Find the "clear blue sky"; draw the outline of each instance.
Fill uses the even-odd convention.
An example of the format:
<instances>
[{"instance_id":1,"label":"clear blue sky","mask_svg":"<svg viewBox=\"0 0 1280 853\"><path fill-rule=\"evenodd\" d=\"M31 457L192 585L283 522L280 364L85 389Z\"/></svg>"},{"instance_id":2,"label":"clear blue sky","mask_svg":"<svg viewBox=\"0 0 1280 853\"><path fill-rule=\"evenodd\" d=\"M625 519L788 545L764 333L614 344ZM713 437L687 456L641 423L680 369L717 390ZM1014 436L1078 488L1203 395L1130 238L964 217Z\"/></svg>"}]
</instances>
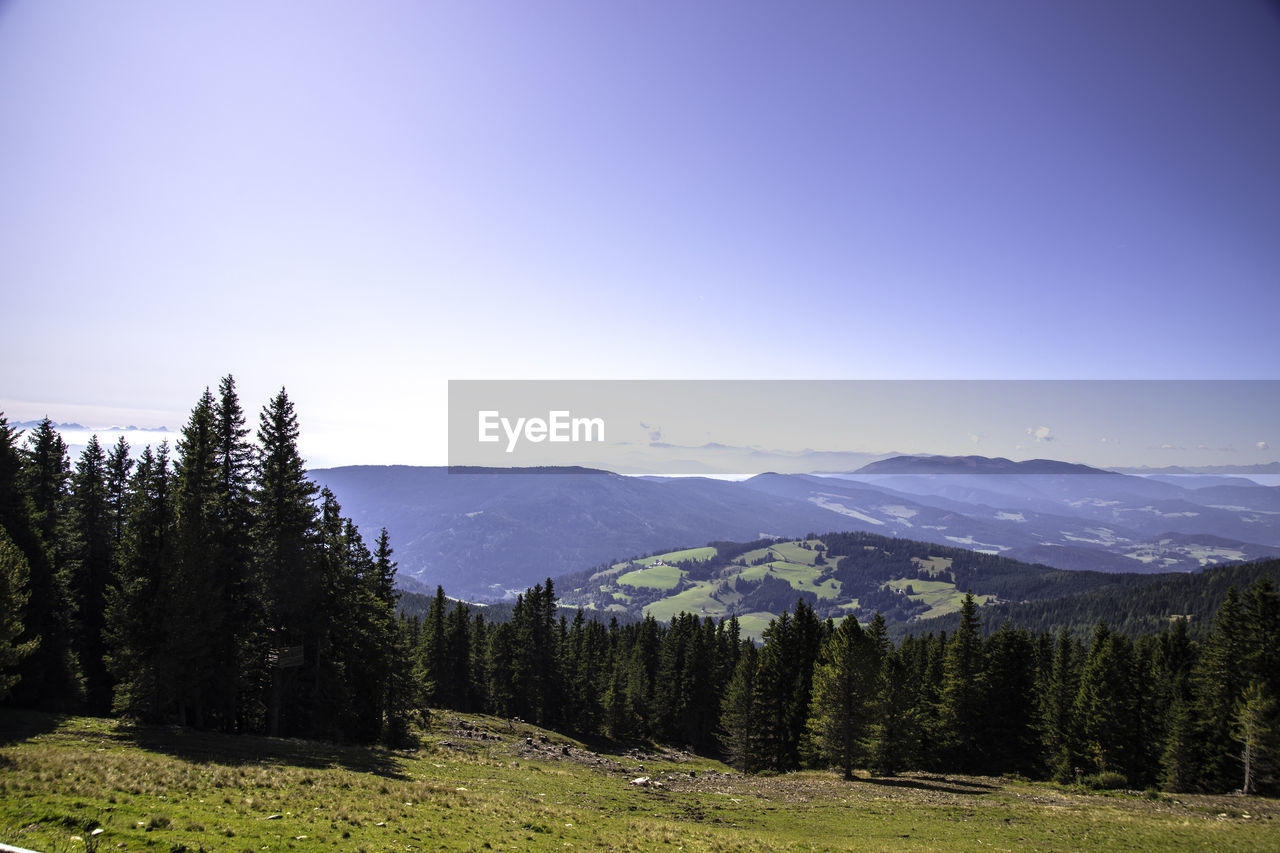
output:
<instances>
[{"instance_id":1,"label":"clear blue sky","mask_svg":"<svg viewBox=\"0 0 1280 853\"><path fill-rule=\"evenodd\" d=\"M79 2L0 0L0 405L10 417L177 425L206 385L234 372L250 411L286 384L303 419L304 451L314 463L444 461L445 381L451 378L1277 378L1280 333L1280 6L1273 2L1170 0L831 2Z\"/></svg>"}]
</instances>

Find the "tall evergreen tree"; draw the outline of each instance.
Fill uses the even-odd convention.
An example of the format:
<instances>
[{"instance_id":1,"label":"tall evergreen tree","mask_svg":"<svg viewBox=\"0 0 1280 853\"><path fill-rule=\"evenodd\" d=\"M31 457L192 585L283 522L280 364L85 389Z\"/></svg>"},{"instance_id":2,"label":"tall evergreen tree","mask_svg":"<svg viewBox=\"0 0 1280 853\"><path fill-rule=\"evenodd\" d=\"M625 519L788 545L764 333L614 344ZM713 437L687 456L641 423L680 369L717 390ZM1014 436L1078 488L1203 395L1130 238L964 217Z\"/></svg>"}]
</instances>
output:
<instances>
[{"instance_id":1,"label":"tall evergreen tree","mask_svg":"<svg viewBox=\"0 0 1280 853\"><path fill-rule=\"evenodd\" d=\"M1079 652L1068 630L1063 628L1058 636L1049 674L1038 703L1041 720L1041 733L1044 761L1051 776L1061 782L1070 782L1081 763L1078 753L1078 734L1074 709L1075 698L1079 690Z\"/></svg>"},{"instance_id":2,"label":"tall evergreen tree","mask_svg":"<svg viewBox=\"0 0 1280 853\"><path fill-rule=\"evenodd\" d=\"M265 666L267 651L264 578L255 572L253 547L254 511L252 496L254 452L232 375L222 378L214 414L215 462L218 480L215 497L215 549L213 562L223 598L222 608L226 628L217 639L215 679L212 686L218 696L218 713L224 728L231 730L261 729L264 725L266 702L265 685L270 681Z\"/></svg>"},{"instance_id":3,"label":"tall evergreen tree","mask_svg":"<svg viewBox=\"0 0 1280 853\"><path fill-rule=\"evenodd\" d=\"M256 514L253 532L255 572L262 581L266 610L265 628L267 644L277 651L301 646L304 660L301 667L285 667L278 664L271 669L272 680L267 723L268 732L273 735L307 731L315 681L314 672L318 653L320 599L323 593L321 572L316 571L315 506L316 487L306 476L305 466L297 447L299 429L294 407L283 388L262 410L258 431L259 453L253 481L253 494Z\"/></svg>"},{"instance_id":4,"label":"tall evergreen tree","mask_svg":"<svg viewBox=\"0 0 1280 853\"><path fill-rule=\"evenodd\" d=\"M113 523L108 492L106 457L95 434L90 439L77 464L71 483L67 521L64 531L71 591L77 615L75 639L84 675L86 708L92 714L105 714L110 710L112 682L106 667L104 638L106 592L111 583L115 561L113 542Z\"/></svg>"},{"instance_id":5,"label":"tall evergreen tree","mask_svg":"<svg viewBox=\"0 0 1280 853\"><path fill-rule=\"evenodd\" d=\"M1247 630L1238 593L1232 586L1227 592L1216 614L1213 629L1205 643L1193 677L1196 696L1198 729L1197 741L1201 751L1199 785L1209 790L1229 790L1237 780L1234 743L1231 733L1234 710L1248 683L1249 673L1243 663L1249 659Z\"/></svg>"},{"instance_id":6,"label":"tall evergreen tree","mask_svg":"<svg viewBox=\"0 0 1280 853\"><path fill-rule=\"evenodd\" d=\"M110 531L111 546L113 557L117 557L122 545L125 524L127 519L127 499L129 479L134 463L130 455L130 446L122 434L108 453L106 461L106 493Z\"/></svg>"},{"instance_id":7,"label":"tall evergreen tree","mask_svg":"<svg viewBox=\"0 0 1280 853\"><path fill-rule=\"evenodd\" d=\"M162 617L167 608L174 551L173 532L172 473L169 467L167 442L160 445L157 454L147 445L131 477L125 505L126 519L115 584L107 591L106 622L107 665L115 680L113 710L118 714L155 721L164 718L171 664L167 659L166 622Z\"/></svg>"},{"instance_id":8,"label":"tall evergreen tree","mask_svg":"<svg viewBox=\"0 0 1280 853\"><path fill-rule=\"evenodd\" d=\"M986 641L984 650L986 697L979 735L985 743L984 772L1034 774L1038 769L1038 756L1035 681L1035 648L1026 630L1016 629L1007 623Z\"/></svg>"},{"instance_id":9,"label":"tall evergreen tree","mask_svg":"<svg viewBox=\"0 0 1280 853\"><path fill-rule=\"evenodd\" d=\"M219 475L216 457L215 400L207 388L192 411L178 442L174 478L175 516L175 565L169 576L168 606L165 610L167 653L172 669L167 683L180 723L206 726L206 704L216 699L211 690L218 673L218 652L222 650L227 632L225 590L220 578L216 558L220 530L217 521L217 490Z\"/></svg>"},{"instance_id":10,"label":"tall evergreen tree","mask_svg":"<svg viewBox=\"0 0 1280 853\"><path fill-rule=\"evenodd\" d=\"M862 630L853 615L845 618L825 645L814 678L814 710L809 723L819 755L829 764L840 768L846 780L853 779L853 767L865 757L872 724L879 714L878 706L881 652L876 639Z\"/></svg>"},{"instance_id":11,"label":"tall evergreen tree","mask_svg":"<svg viewBox=\"0 0 1280 853\"><path fill-rule=\"evenodd\" d=\"M971 771L980 767L985 760L981 732L985 700L984 667L980 622L972 592L966 594L962 604L960 625L946 646L941 693L940 720L952 765L959 769Z\"/></svg>"},{"instance_id":12,"label":"tall evergreen tree","mask_svg":"<svg viewBox=\"0 0 1280 853\"><path fill-rule=\"evenodd\" d=\"M882 658L877 697L875 703L878 713L870 726L869 737L870 758L873 770L879 775L890 776L920 759L921 709L928 704L919 688L923 677L914 665L918 659L906 646L905 640L903 649L889 648Z\"/></svg>"},{"instance_id":13,"label":"tall evergreen tree","mask_svg":"<svg viewBox=\"0 0 1280 853\"><path fill-rule=\"evenodd\" d=\"M726 688L720 727L720 738L723 750L729 763L747 772L755 772L763 768L764 763L756 751L754 736L758 724L754 682L758 667L758 653L754 644L749 643L744 646L735 666L733 674Z\"/></svg>"},{"instance_id":14,"label":"tall evergreen tree","mask_svg":"<svg viewBox=\"0 0 1280 853\"><path fill-rule=\"evenodd\" d=\"M24 631L22 620L29 599L28 586L29 571L26 558L4 528L0 525L0 701L5 700L20 677L17 668L18 663L32 652L38 644L38 638L21 641Z\"/></svg>"},{"instance_id":15,"label":"tall evergreen tree","mask_svg":"<svg viewBox=\"0 0 1280 853\"><path fill-rule=\"evenodd\" d=\"M1233 722L1233 736L1240 745L1240 757L1243 773L1241 792L1246 795L1256 794L1272 768L1271 760L1274 754L1275 744L1273 721L1275 717L1275 700L1268 694L1261 682L1253 682L1246 689L1236 707Z\"/></svg>"},{"instance_id":16,"label":"tall evergreen tree","mask_svg":"<svg viewBox=\"0 0 1280 853\"><path fill-rule=\"evenodd\" d=\"M1080 726L1082 753L1085 760L1095 772L1118 772L1135 781L1141 755L1137 748L1140 742L1140 732L1131 643L1125 637L1111 632L1105 623L1099 623L1081 671L1080 685L1074 708Z\"/></svg>"},{"instance_id":17,"label":"tall evergreen tree","mask_svg":"<svg viewBox=\"0 0 1280 853\"><path fill-rule=\"evenodd\" d=\"M19 663L20 681L13 687L12 704L68 711L78 708L83 700L83 682L72 640L75 615L66 569L67 558L63 528L65 521L69 467L66 444L46 417L27 439L24 449L16 448L18 434L5 424L0 434L0 511L4 526L27 560L29 571L27 608L23 619L25 640L38 640L36 648Z\"/></svg>"}]
</instances>

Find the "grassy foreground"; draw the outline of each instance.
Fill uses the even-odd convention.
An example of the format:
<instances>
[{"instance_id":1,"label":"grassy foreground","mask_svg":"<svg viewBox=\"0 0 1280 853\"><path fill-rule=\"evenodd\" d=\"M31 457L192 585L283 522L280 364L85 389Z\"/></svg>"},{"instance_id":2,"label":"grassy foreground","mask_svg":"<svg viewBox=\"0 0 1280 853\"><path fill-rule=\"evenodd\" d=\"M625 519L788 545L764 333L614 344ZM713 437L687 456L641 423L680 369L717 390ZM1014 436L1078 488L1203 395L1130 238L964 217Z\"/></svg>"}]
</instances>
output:
<instances>
[{"instance_id":1,"label":"grassy foreground","mask_svg":"<svg viewBox=\"0 0 1280 853\"><path fill-rule=\"evenodd\" d=\"M189 851L338 850L618 850L755 851L792 850L1280 850L1280 801L1259 798L1077 793L1046 785L991 778L914 774L888 779L842 782L833 774L809 772L772 777L743 777L718 762L671 750L612 753L516 722L440 711L418 750L398 751L255 737L232 737L98 719L0 710L0 842L42 851L127 850Z\"/></svg>"}]
</instances>

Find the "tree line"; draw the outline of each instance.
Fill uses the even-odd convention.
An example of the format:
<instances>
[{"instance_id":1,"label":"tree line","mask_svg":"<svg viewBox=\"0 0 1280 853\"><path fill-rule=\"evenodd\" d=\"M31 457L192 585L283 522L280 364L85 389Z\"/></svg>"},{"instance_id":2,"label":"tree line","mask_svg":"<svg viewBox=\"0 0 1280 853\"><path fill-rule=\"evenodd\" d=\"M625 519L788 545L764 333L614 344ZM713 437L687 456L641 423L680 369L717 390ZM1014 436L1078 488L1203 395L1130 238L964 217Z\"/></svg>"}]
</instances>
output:
<instances>
[{"instance_id":1,"label":"tree line","mask_svg":"<svg viewBox=\"0 0 1280 853\"><path fill-rule=\"evenodd\" d=\"M0 415L0 697L12 705L171 722L225 731L396 741L409 730L408 651L396 613L395 566L385 529L370 549L331 493L309 481L297 445L299 430L293 405L283 389L262 408L253 442L231 376L199 398L172 451L166 441L134 458L124 438L106 450L92 437L72 468L66 444L47 417L25 439Z\"/></svg>"},{"instance_id":2,"label":"tree line","mask_svg":"<svg viewBox=\"0 0 1280 853\"><path fill-rule=\"evenodd\" d=\"M1033 633L1008 623L985 636L974 597L966 595L956 631L892 640L880 613L864 627L852 615L838 623L820 619L804 599L769 623L760 645L741 638L737 621L680 614L667 626L648 618L630 625L556 614L553 581L537 585L518 598L510 622L492 624L439 589L425 617L408 620L416 683L423 685L426 705L518 717L581 735L674 743L721 754L739 768L752 773L835 767L851 778L856 767L884 776L907 770L1017 775L1073 783L1182 791L1272 790L1280 667L1280 599L1265 576L1242 595L1229 588L1203 642L1192 640L1185 619L1175 619L1162 631L1131 638L1098 623L1087 640L1068 631Z\"/></svg>"}]
</instances>

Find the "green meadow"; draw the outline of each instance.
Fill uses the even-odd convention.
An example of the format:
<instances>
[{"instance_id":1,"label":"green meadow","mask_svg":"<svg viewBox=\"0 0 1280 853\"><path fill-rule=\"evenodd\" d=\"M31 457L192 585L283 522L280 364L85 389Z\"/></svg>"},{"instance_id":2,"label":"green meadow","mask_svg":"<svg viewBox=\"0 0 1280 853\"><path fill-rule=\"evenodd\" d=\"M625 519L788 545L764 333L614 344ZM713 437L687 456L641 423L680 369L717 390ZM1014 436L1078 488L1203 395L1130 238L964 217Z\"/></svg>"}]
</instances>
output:
<instances>
[{"instance_id":1,"label":"green meadow","mask_svg":"<svg viewBox=\"0 0 1280 853\"><path fill-rule=\"evenodd\" d=\"M94 719L0 710L0 841L40 851L405 851L423 850L788 851L879 850L1274 850L1280 841L1280 803L1269 799L1128 792L1091 793L1001 778L917 774L844 782L835 773L813 772L747 777L712 759L651 746L636 749L584 743L511 720L437 712L417 749L401 751L259 737L223 735Z\"/></svg>"}]
</instances>

